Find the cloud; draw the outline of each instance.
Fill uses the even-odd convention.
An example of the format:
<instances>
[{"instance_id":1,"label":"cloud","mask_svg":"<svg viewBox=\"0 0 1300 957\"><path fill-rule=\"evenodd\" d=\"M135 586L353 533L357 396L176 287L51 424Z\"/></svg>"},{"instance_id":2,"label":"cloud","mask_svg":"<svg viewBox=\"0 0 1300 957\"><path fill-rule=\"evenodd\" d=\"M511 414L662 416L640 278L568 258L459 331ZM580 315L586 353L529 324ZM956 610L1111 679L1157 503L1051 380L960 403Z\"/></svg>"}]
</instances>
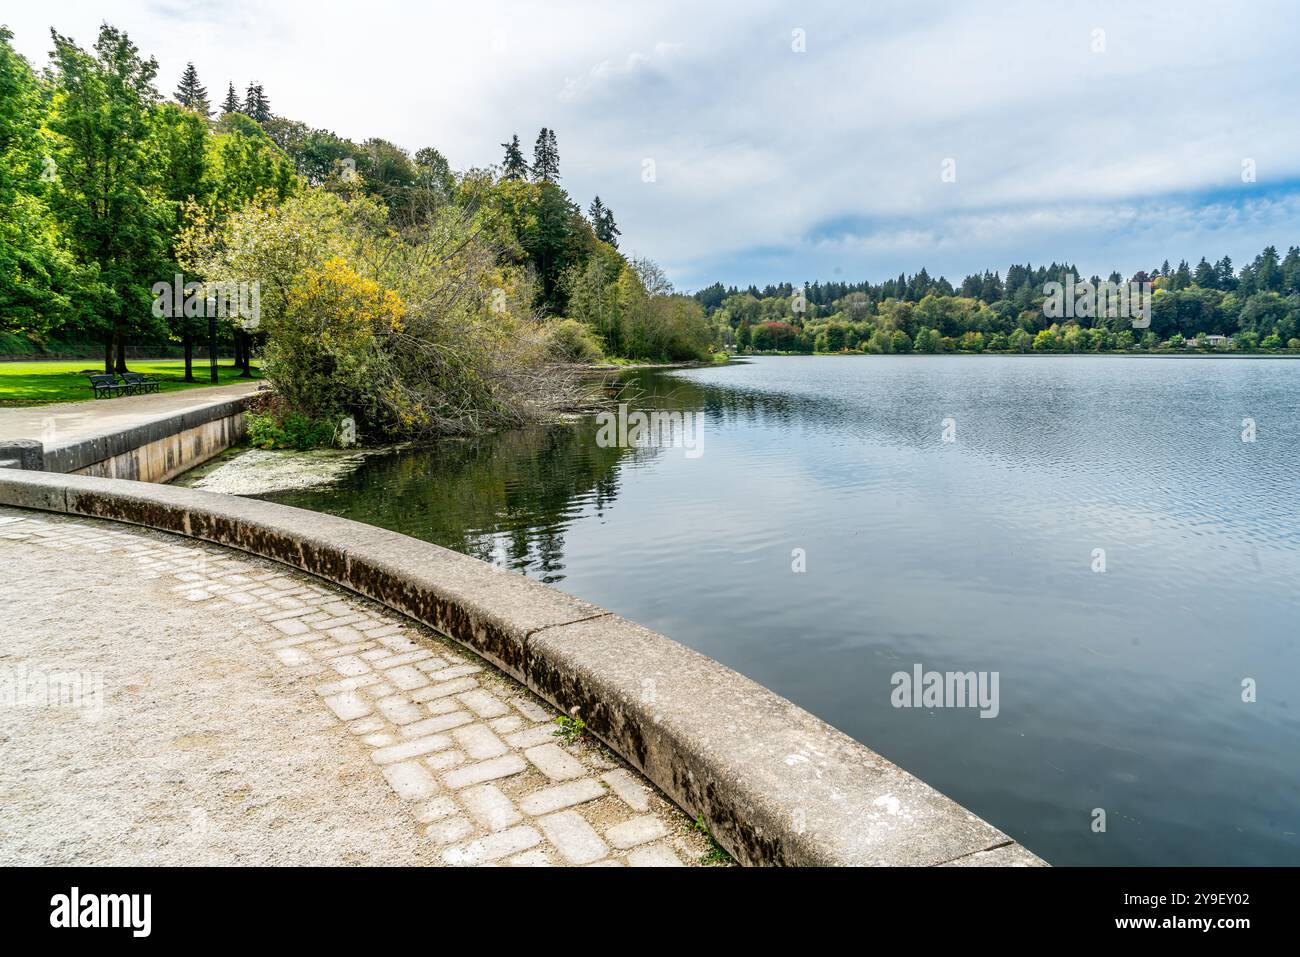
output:
<instances>
[{"instance_id":1,"label":"cloud","mask_svg":"<svg viewBox=\"0 0 1300 957\"><path fill-rule=\"evenodd\" d=\"M649 53L629 52L619 63L609 59L602 60L579 77L566 79L558 97L563 101L575 101L598 94L615 95L621 91L626 94L631 85L643 86L663 76L670 60L682 50L682 44L660 41L653 46Z\"/></svg>"}]
</instances>

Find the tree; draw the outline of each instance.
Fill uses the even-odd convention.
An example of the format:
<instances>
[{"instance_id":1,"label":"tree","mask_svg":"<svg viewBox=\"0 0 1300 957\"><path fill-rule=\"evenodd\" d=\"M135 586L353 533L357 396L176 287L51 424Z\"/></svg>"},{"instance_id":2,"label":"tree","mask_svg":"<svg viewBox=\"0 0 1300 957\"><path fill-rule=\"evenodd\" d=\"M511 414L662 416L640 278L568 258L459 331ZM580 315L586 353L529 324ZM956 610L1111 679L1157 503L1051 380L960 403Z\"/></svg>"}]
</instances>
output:
<instances>
[{"instance_id":1,"label":"tree","mask_svg":"<svg viewBox=\"0 0 1300 957\"><path fill-rule=\"evenodd\" d=\"M525 219L519 234L519 243L535 267L541 282L538 305L556 314L562 314L567 301L565 285L562 280L568 270L588 258L595 241L590 228L564 190L552 183L545 182L527 187L530 193L524 209Z\"/></svg>"},{"instance_id":2,"label":"tree","mask_svg":"<svg viewBox=\"0 0 1300 957\"><path fill-rule=\"evenodd\" d=\"M559 159L557 142L554 132L547 128L542 128L535 143L532 170L534 182L556 183L560 178L558 170Z\"/></svg>"},{"instance_id":3,"label":"tree","mask_svg":"<svg viewBox=\"0 0 1300 957\"><path fill-rule=\"evenodd\" d=\"M599 196L595 196L588 210L588 215L597 239L617 249L617 237L621 234L616 224L611 210L604 206Z\"/></svg>"},{"instance_id":4,"label":"tree","mask_svg":"<svg viewBox=\"0 0 1300 957\"><path fill-rule=\"evenodd\" d=\"M243 112L259 123L266 122L272 118L269 101L265 95L262 85L250 82L246 92Z\"/></svg>"},{"instance_id":5,"label":"tree","mask_svg":"<svg viewBox=\"0 0 1300 957\"><path fill-rule=\"evenodd\" d=\"M159 176L156 162L148 148L152 109L159 98L153 83L158 68L155 59L144 60L124 33L104 23L91 55L54 30L51 70L57 92L48 125L53 135L58 173L54 207L79 260L96 268L106 294L90 307L94 325L106 344L106 371L126 372L125 349L128 338L145 331L158 333L161 327L153 320L151 286L165 269L166 217L152 197Z\"/></svg>"},{"instance_id":6,"label":"tree","mask_svg":"<svg viewBox=\"0 0 1300 957\"><path fill-rule=\"evenodd\" d=\"M409 200L410 190L417 184L418 172L406 151L392 142L378 138L371 138L364 142L355 157L356 164L366 189L373 194L378 196L395 212Z\"/></svg>"},{"instance_id":7,"label":"tree","mask_svg":"<svg viewBox=\"0 0 1300 957\"><path fill-rule=\"evenodd\" d=\"M1215 287L1226 292L1231 291L1236 287L1236 279L1231 257L1225 256L1215 264L1216 281Z\"/></svg>"},{"instance_id":8,"label":"tree","mask_svg":"<svg viewBox=\"0 0 1300 957\"><path fill-rule=\"evenodd\" d=\"M588 218L596 232L599 239L599 225L606 211L606 208L597 194L588 208Z\"/></svg>"},{"instance_id":9,"label":"tree","mask_svg":"<svg viewBox=\"0 0 1300 957\"><path fill-rule=\"evenodd\" d=\"M502 175L507 179L520 181L526 179L529 174L529 169L522 153L518 135L514 134L510 142L501 144L505 151L502 167Z\"/></svg>"},{"instance_id":10,"label":"tree","mask_svg":"<svg viewBox=\"0 0 1300 957\"><path fill-rule=\"evenodd\" d=\"M664 270L655 262L647 258L637 257L632 260L631 265L648 294L653 296L673 295L673 287Z\"/></svg>"},{"instance_id":11,"label":"tree","mask_svg":"<svg viewBox=\"0 0 1300 957\"><path fill-rule=\"evenodd\" d=\"M1193 279L1196 285L1206 288L1216 288L1217 278L1215 270L1203 256L1193 272Z\"/></svg>"},{"instance_id":12,"label":"tree","mask_svg":"<svg viewBox=\"0 0 1300 957\"><path fill-rule=\"evenodd\" d=\"M206 88L200 83L194 63L188 62L175 94L176 101L182 106L197 113L205 118L210 117L211 111Z\"/></svg>"},{"instance_id":13,"label":"tree","mask_svg":"<svg viewBox=\"0 0 1300 957\"><path fill-rule=\"evenodd\" d=\"M415 186L430 205L439 205L451 202L456 186L456 178L445 156L434 147L425 147L416 151L414 158L416 177Z\"/></svg>"},{"instance_id":14,"label":"tree","mask_svg":"<svg viewBox=\"0 0 1300 957\"><path fill-rule=\"evenodd\" d=\"M232 81L228 83L228 91L222 105L222 111L227 114L236 113L240 113L244 111L244 107L236 92Z\"/></svg>"},{"instance_id":15,"label":"tree","mask_svg":"<svg viewBox=\"0 0 1300 957\"><path fill-rule=\"evenodd\" d=\"M295 190L295 179L290 161L251 118L232 113L218 123L216 135L208 139L207 167L212 199L225 210L234 210L251 203L265 201L281 202Z\"/></svg>"},{"instance_id":16,"label":"tree","mask_svg":"<svg viewBox=\"0 0 1300 957\"><path fill-rule=\"evenodd\" d=\"M46 332L71 304L60 285L73 265L61 247L48 200L58 172L42 143L40 130L44 117L36 76L28 63L10 46L11 32L0 26L0 207L4 212L0 219L0 331Z\"/></svg>"},{"instance_id":17,"label":"tree","mask_svg":"<svg viewBox=\"0 0 1300 957\"><path fill-rule=\"evenodd\" d=\"M308 130L304 128L287 133L284 142L279 143L294 163L296 171L314 186L323 185L338 177L341 162L349 159L354 161L361 151L361 147L326 130ZM270 125L272 132L277 128L274 119Z\"/></svg>"},{"instance_id":18,"label":"tree","mask_svg":"<svg viewBox=\"0 0 1300 957\"><path fill-rule=\"evenodd\" d=\"M1286 257L1281 261L1281 278L1280 291L1286 295L1294 295L1300 292L1300 248L1292 246L1288 250Z\"/></svg>"},{"instance_id":19,"label":"tree","mask_svg":"<svg viewBox=\"0 0 1300 957\"><path fill-rule=\"evenodd\" d=\"M607 250L602 250L588 258L584 266L573 266L565 277L569 314L583 323L599 339L606 351L612 354L623 354L626 338L622 312L615 284L619 278L623 265L621 258Z\"/></svg>"},{"instance_id":20,"label":"tree","mask_svg":"<svg viewBox=\"0 0 1300 957\"><path fill-rule=\"evenodd\" d=\"M195 112L170 104L162 104L153 115L150 150L162 166L159 187L163 195L169 240L166 256L174 262L177 258L176 237L191 224L201 203L206 202L210 185L207 157L209 134L205 120ZM187 316L184 309L167 317L171 334L182 342L185 364L185 381L193 381L193 344L204 336L206 324L202 317ZM182 272L178 264L174 271Z\"/></svg>"}]
</instances>

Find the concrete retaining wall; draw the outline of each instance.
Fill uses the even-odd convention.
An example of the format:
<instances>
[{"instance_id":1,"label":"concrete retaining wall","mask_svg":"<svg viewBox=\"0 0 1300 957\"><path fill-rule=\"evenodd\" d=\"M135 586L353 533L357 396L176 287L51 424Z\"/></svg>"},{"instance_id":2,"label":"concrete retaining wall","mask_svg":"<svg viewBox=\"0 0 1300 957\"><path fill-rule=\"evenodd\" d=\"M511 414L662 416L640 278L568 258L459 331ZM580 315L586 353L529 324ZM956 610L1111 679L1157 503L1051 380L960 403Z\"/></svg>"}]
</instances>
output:
<instances>
[{"instance_id":1,"label":"concrete retaining wall","mask_svg":"<svg viewBox=\"0 0 1300 957\"><path fill-rule=\"evenodd\" d=\"M165 482L215 456L240 440L246 432L244 410L248 399L240 397L218 402L202 408L165 416L116 432L44 450L44 470L151 482Z\"/></svg>"},{"instance_id":2,"label":"concrete retaining wall","mask_svg":"<svg viewBox=\"0 0 1300 957\"><path fill-rule=\"evenodd\" d=\"M792 865L1042 865L1041 861L995 828L914 777L802 709L703 655L600 608L532 580L437 546L348 520L276 504L169 486L46 472L0 471L0 504L76 514L143 525L240 549L316 574L422 622L470 648L558 707L578 714L595 734L653 781L692 817L702 816L718 841L742 863Z\"/></svg>"}]
</instances>

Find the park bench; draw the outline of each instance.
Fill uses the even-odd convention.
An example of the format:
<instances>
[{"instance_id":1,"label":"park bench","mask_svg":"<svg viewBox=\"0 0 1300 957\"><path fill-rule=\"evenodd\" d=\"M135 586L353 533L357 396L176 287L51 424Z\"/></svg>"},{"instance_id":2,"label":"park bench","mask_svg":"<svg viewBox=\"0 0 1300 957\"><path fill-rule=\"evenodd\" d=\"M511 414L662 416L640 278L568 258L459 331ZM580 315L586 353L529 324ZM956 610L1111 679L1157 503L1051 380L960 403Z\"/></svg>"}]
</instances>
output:
<instances>
[{"instance_id":1,"label":"park bench","mask_svg":"<svg viewBox=\"0 0 1300 957\"><path fill-rule=\"evenodd\" d=\"M154 379L150 379L139 373L127 372L118 377L110 374L93 374L88 376L95 398L108 398L119 395L135 395L159 392L160 381Z\"/></svg>"},{"instance_id":2,"label":"park bench","mask_svg":"<svg viewBox=\"0 0 1300 957\"><path fill-rule=\"evenodd\" d=\"M115 375L107 374L92 374L88 376L95 399L106 398L121 394L126 394L127 385L118 382Z\"/></svg>"},{"instance_id":3,"label":"park bench","mask_svg":"<svg viewBox=\"0 0 1300 957\"><path fill-rule=\"evenodd\" d=\"M143 374L126 372L121 375L122 380L128 388L130 394L146 394L159 392L159 380L146 378Z\"/></svg>"}]
</instances>

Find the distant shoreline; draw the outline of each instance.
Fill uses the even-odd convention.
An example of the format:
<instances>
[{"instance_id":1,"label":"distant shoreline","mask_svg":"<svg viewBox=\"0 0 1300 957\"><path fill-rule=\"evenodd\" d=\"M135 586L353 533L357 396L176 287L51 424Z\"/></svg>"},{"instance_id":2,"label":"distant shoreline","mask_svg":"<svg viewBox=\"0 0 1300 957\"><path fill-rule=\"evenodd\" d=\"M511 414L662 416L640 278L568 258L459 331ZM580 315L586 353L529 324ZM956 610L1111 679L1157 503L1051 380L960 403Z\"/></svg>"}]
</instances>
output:
<instances>
[{"instance_id":1,"label":"distant shoreline","mask_svg":"<svg viewBox=\"0 0 1300 957\"><path fill-rule=\"evenodd\" d=\"M1040 358L1075 358L1079 357L1098 358L1114 357L1119 358L1144 358L1149 359L1164 358L1184 360L1200 358L1223 359L1300 359L1300 352L1281 352L1277 353L1228 351L1222 352L1121 352L1117 351L1099 352L973 352L875 353L847 351L838 353L824 352L805 353L801 352L767 352L732 355L732 359L768 357L919 358L989 357Z\"/></svg>"}]
</instances>

